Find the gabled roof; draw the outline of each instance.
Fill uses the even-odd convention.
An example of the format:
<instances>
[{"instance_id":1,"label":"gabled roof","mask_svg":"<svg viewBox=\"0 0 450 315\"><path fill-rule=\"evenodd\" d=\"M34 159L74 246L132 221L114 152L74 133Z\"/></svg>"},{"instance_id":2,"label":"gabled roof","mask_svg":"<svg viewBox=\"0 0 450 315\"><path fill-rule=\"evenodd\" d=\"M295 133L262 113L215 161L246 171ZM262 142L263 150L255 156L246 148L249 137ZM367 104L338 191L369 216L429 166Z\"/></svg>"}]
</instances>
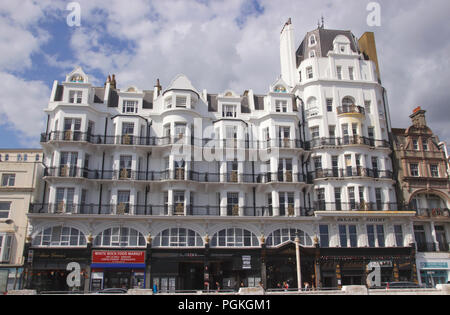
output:
<instances>
[{"instance_id":1,"label":"gabled roof","mask_svg":"<svg viewBox=\"0 0 450 315\"><path fill-rule=\"evenodd\" d=\"M168 87L164 92L163 95L168 92L172 90L180 90L191 91L197 94L198 95L200 95L196 88L193 85L186 75L180 74L172 81Z\"/></svg>"}]
</instances>

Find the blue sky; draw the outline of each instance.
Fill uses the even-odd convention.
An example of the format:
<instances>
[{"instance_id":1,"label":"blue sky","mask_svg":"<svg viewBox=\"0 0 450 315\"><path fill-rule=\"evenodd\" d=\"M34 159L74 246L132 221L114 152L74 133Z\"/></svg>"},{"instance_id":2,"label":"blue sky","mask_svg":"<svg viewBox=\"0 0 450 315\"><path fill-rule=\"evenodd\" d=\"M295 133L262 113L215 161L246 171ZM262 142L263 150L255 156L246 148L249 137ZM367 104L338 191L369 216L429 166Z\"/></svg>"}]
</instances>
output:
<instances>
[{"instance_id":1,"label":"blue sky","mask_svg":"<svg viewBox=\"0 0 450 315\"><path fill-rule=\"evenodd\" d=\"M143 89L151 89L159 77L164 87L179 73L186 74L197 88L217 93L230 89L240 92L250 89L263 94L280 74L279 53L279 37L282 26L288 18L292 18L298 45L307 31L317 28L317 22L323 14L327 28L352 30L357 37L368 31L375 32L377 42L383 83L387 89L394 127L404 128L409 126L409 115L418 105L427 110L427 120L432 129L444 140L450 140L450 132L447 127L450 114L448 109L450 70L450 29L446 13L450 11L450 1L434 0L433 5L423 0L378 1L381 6L381 26L375 27L367 25L367 4L372 1L358 0L169 0L165 1L127 0L110 0L106 6L103 0L80 0L81 14L81 27L69 27L66 22L68 1L58 0L0 1L0 79L3 83L0 87L0 148L39 147L39 134L45 131L46 117L44 110L47 105L54 80L62 81L69 72L78 65L82 66L96 86L102 85L108 74L116 74L120 89L133 84ZM438 28L440 36L435 35Z\"/></svg>"}]
</instances>

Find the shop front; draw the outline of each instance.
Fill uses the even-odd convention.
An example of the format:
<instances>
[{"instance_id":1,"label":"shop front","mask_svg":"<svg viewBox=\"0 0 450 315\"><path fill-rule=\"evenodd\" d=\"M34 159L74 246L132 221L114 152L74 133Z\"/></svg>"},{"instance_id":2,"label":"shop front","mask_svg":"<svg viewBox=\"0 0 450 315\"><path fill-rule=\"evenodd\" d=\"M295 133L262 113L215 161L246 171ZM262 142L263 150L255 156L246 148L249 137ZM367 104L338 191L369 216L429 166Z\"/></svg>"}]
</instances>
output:
<instances>
[{"instance_id":1,"label":"shop front","mask_svg":"<svg viewBox=\"0 0 450 315\"><path fill-rule=\"evenodd\" d=\"M224 250L212 250L209 259L210 276L213 289L217 289L217 285L223 290L239 290L240 287L257 287L261 281L261 249L253 250Z\"/></svg>"},{"instance_id":2,"label":"shop front","mask_svg":"<svg viewBox=\"0 0 450 315\"><path fill-rule=\"evenodd\" d=\"M36 290L39 292L57 292L80 291L84 290L85 281L88 277L87 271L90 262L88 249L33 249L28 251L27 256L27 267L24 273L26 285L26 288ZM74 270L67 268L70 263L78 263L80 266L80 286L76 288L70 288L67 284L67 276Z\"/></svg>"},{"instance_id":3,"label":"shop front","mask_svg":"<svg viewBox=\"0 0 450 315\"><path fill-rule=\"evenodd\" d=\"M153 287L156 287L159 292L192 291L203 290L205 286L205 259L206 257L204 249L196 249L186 250L180 249L176 250L172 249L153 249L152 252L151 275Z\"/></svg>"},{"instance_id":4,"label":"shop front","mask_svg":"<svg viewBox=\"0 0 450 315\"><path fill-rule=\"evenodd\" d=\"M157 286L158 290L162 292L187 291L210 290L219 290L233 291L237 290L241 287L257 287L261 281L261 249L240 250L234 249L213 249L205 248L203 249L152 249L152 262L151 266L152 284Z\"/></svg>"},{"instance_id":5,"label":"shop front","mask_svg":"<svg viewBox=\"0 0 450 315\"><path fill-rule=\"evenodd\" d=\"M380 266L381 280L381 284L400 281L417 282L415 259L413 252L411 248L321 248L318 261L320 266L320 276L318 280L318 285L323 288L339 288L350 285L368 285L367 278L372 269L368 266L375 265Z\"/></svg>"},{"instance_id":6,"label":"shop front","mask_svg":"<svg viewBox=\"0 0 450 315\"><path fill-rule=\"evenodd\" d=\"M7 292L11 290L16 290L22 287L22 285L23 267L2 267L4 268L0 268L0 294Z\"/></svg>"},{"instance_id":7,"label":"shop front","mask_svg":"<svg viewBox=\"0 0 450 315\"><path fill-rule=\"evenodd\" d=\"M290 288L299 288L297 277L297 264L296 247L292 242L279 248L271 248L266 250L266 257L267 279L266 284L268 289L282 289L286 283ZM314 266L315 248L310 248L300 247L300 260L302 285L307 282L311 286L313 286L315 282L315 270Z\"/></svg>"},{"instance_id":8,"label":"shop front","mask_svg":"<svg viewBox=\"0 0 450 315\"><path fill-rule=\"evenodd\" d=\"M450 273L450 261L445 259L418 259L419 278L422 285L426 285L428 287L435 287L439 284L446 284L450 279L449 275Z\"/></svg>"},{"instance_id":9,"label":"shop front","mask_svg":"<svg viewBox=\"0 0 450 315\"><path fill-rule=\"evenodd\" d=\"M91 274L91 280L90 291L95 292L104 289L117 288L128 289L145 287L146 271L146 251L120 250L93 250L92 253Z\"/></svg>"}]
</instances>

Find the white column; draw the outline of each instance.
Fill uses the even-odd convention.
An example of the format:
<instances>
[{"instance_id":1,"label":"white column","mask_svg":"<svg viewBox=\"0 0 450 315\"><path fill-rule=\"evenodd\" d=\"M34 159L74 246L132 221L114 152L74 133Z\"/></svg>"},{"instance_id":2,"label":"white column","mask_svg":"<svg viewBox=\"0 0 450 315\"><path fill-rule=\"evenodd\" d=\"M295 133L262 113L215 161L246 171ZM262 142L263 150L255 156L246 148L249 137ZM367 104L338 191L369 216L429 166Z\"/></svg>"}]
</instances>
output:
<instances>
[{"instance_id":1,"label":"white column","mask_svg":"<svg viewBox=\"0 0 450 315\"><path fill-rule=\"evenodd\" d=\"M188 215L188 211L187 211L190 204L190 190L186 190L185 192L184 209L184 215L186 216Z\"/></svg>"},{"instance_id":2,"label":"white column","mask_svg":"<svg viewBox=\"0 0 450 315\"><path fill-rule=\"evenodd\" d=\"M278 191L274 191L276 190L272 191L272 202L273 212L273 216L278 216L280 215L280 211L279 206L280 208L279 202L279 198Z\"/></svg>"},{"instance_id":3,"label":"white column","mask_svg":"<svg viewBox=\"0 0 450 315\"><path fill-rule=\"evenodd\" d=\"M430 224L431 237L432 243L434 243L436 247L438 244L438 240L437 242L436 234L435 225L433 221L431 221Z\"/></svg>"},{"instance_id":4,"label":"white column","mask_svg":"<svg viewBox=\"0 0 450 315\"><path fill-rule=\"evenodd\" d=\"M169 190L168 191L168 215L171 216L173 215L173 190L171 189Z\"/></svg>"},{"instance_id":5,"label":"white column","mask_svg":"<svg viewBox=\"0 0 450 315\"><path fill-rule=\"evenodd\" d=\"M301 215L301 208L300 210L301 204L300 195L301 195L299 190L296 190L294 193L294 203L295 215L296 217L300 217Z\"/></svg>"},{"instance_id":6,"label":"white column","mask_svg":"<svg viewBox=\"0 0 450 315\"><path fill-rule=\"evenodd\" d=\"M245 193L242 191L240 191L239 194L239 216L244 216L245 199Z\"/></svg>"},{"instance_id":7,"label":"white column","mask_svg":"<svg viewBox=\"0 0 450 315\"><path fill-rule=\"evenodd\" d=\"M223 216L227 216L227 192L220 192L220 215Z\"/></svg>"},{"instance_id":8,"label":"white column","mask_svg":"<svg viewBox=\"0 0 450 315\"><path fill-rule=\"evenodd\" d=\"M224 183L225 181L226 183L227 177L226 179L227 173L227 162L225 161L221 161L220 164L220 182Z\"/></svg>"}]
</instances>

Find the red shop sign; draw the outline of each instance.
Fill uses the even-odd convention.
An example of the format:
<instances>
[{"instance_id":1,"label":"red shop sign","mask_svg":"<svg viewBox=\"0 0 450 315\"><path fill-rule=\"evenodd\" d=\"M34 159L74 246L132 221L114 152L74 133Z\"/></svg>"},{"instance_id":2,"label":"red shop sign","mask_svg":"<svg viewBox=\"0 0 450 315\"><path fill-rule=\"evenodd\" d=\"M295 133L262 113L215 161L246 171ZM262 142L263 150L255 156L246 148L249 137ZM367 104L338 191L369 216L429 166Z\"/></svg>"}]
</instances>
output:
<instances>
[{"instance_id":1,"label":"red shop sign","mask_svg":"<svg viewBox=\"0 0 450 315\"><path fill-rule=\"evenodd\" d=\"M93 251L92 256L92 263L95 264L145 264L145 251Z\"/></svg>"}]
</instances>

